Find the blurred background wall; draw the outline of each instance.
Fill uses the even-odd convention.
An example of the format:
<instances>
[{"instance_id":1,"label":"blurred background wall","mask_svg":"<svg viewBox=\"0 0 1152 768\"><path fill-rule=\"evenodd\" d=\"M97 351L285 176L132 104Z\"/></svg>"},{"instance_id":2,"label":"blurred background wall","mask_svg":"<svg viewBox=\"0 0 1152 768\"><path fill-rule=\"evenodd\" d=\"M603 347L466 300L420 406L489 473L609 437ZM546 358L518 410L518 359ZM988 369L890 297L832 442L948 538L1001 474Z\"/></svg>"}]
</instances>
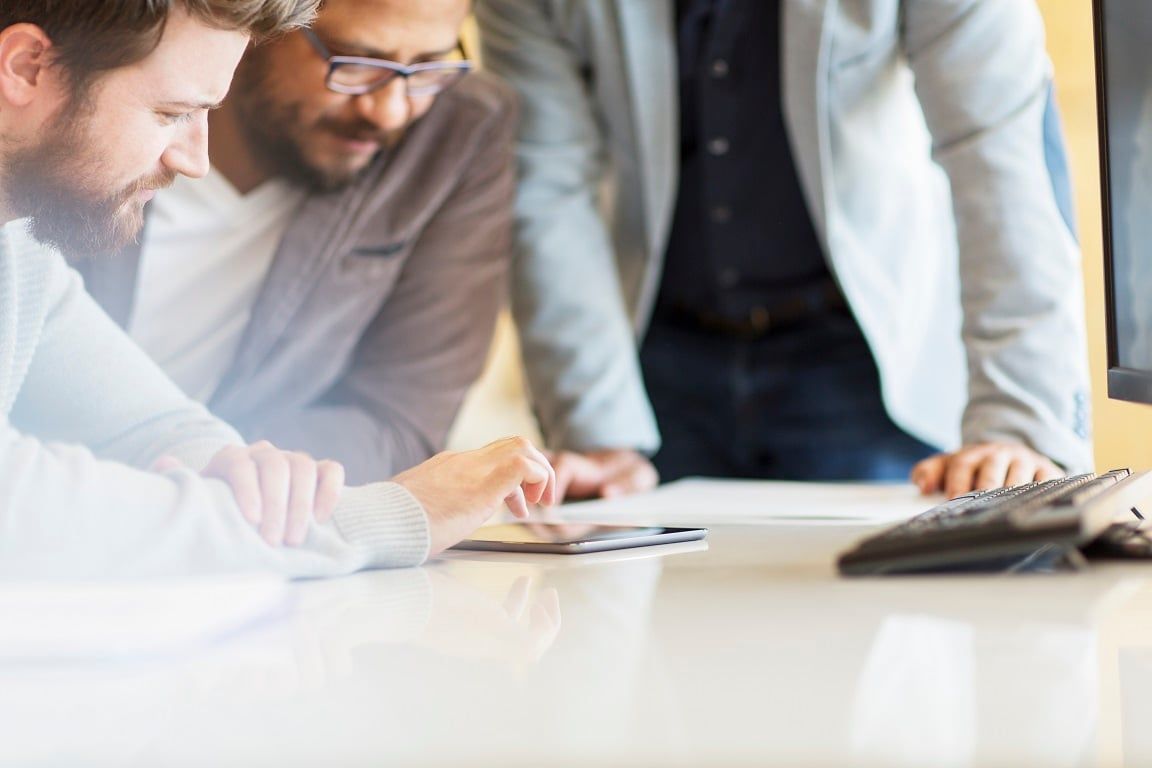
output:
<instances>
[{"instance_id":1,"label":"blurred background wall","mask_svg":"<svg viewBox=\"0 0 1152 768\"><path fill-rule=\"evenodd\" d=\"M1097 463L1099 467L1130 466L1134 468L1152 468L1152 407L1107 400L1104 370L1106 362L1102 252L1102 229L1098 156L1092 12L1090 0L1038 0L1048 28L1048 46L1055 68L1059 102L1063 113L1076 193L1080 234L1084 258L1088 332L1093 376L1093 397Z\"/></svg>"},{"instance_id":2,"label":"blurred background wall","mask_svg":"<svg viewBox=\"0 0 1152 768\"><path fill-rule=\"evenodd\" d=\"M1097 464L1104 469L1121 466L1152 468L1152 407L1109 401L1106 397L1103 304L1102 241L1091 5L1090 0L1037 0L1047 25L1049 50L1055 67L1057 92L1064 120L1076 196L1079 230L1083 248L1088 330L1093 378L1094 420ZM486 375L472 391L450 440L455 448L472 447L511 433L535 435L535 429L525 399L519 371L519 359L510 322L505 318L501 322Z\"/></svg>"}]
</instances>

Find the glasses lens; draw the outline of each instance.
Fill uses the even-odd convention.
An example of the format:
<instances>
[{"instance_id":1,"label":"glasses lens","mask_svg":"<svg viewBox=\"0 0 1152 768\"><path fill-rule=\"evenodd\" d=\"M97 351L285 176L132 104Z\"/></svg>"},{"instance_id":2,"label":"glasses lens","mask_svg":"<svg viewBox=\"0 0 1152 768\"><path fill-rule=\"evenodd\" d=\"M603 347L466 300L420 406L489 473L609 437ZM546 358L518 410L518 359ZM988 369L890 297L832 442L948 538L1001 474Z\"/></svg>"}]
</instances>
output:
<instances>
[{"instance_id":1,"label":"glasses lens","mask_svg":"<svg viewBox=\"0 0 1152 768\"><path fill-rule=\"evenodd\" d=\"M356 64L338 64L332 68L329 78L329 86L355 90L379 88L397 76L395 72L385 68Z\"/></svg>"},{"instance_id":2,"label":"glasses lens","mask_svg":"<svg viewBox=\"0 0 1152 768\"><path fill-rule=\"evenodd\" d=\"M452 67L432 68L418 71L410 75L408 85L409 93L413 95L430 95L446 89L462 77L468 70Z\"/></svg>"}]
</instances>

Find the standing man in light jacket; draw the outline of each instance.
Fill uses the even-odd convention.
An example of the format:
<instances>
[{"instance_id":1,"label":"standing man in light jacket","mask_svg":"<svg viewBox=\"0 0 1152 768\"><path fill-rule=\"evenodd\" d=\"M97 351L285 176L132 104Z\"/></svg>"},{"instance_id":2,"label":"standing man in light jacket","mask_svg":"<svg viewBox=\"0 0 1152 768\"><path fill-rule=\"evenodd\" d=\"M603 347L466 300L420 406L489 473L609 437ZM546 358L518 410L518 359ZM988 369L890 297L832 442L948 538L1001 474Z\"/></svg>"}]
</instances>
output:
<instances>
[{"instance_id":1,"label":"standing man in light jacket","mask_svg":"<svg viewBox=\"0 0 1152 768\"><path fill-rule=\"evenodd\" d=\"M252 37L281 33L310 21L316 0L6 0L0 7L0 578L68 578L173 575L213 572L261 571L296 576L335 575L366 567L414 565L467 535L504 503L523 516L528 502L552 501L556 481L545 458L523 439L509 439L471 453L440 455L390 481L345 488L340 466L259 443L245 447L237 433L181 393L84 293L79 277L67 268L58 249L73 253L116 249L139 232L145 202L179 175L202 176L207 170L207 112L223 99L237 63Z\"/></svg>"},{"instance_id":2,"label":"standing man in light jacket","mask_svg":"<svg viewBox=\"0 0 1152 768\"><path fill-rule=\"evenodd\" d=\"M1085 342L1079 253L1061 196L1067 192L1051 104L1052 81L1039 12L1026 0L482 0L478 7L486 65L509 80L522 96L518 246L513 296L533 394L548 433L585 439L613 415L623 424L642 422L634 341L664 442L654 460L664 479L699 474L805 479L902 478L910 471L923 490L956 493L1083 470L1091 465ZM564 487L570 474L563 454L556 463Z\"/></svg>"},{"instance_id":3,"label":"standing man in light jacket","mask_svg":"<svg viewBox=\"0 0 1152 768\"><path fill-rule=\"evenodd\" d=\"M516 109L510 89L486 73L472 71L459 38L470 0L327 0L313 25L246 51L227 100L209 116L211 166L205 179L180 179L150 204L143 238L120 253L77 263L90 293L182 389L240 430L244 437L339 460L353 483L367 482L410 468L442 449L463 397L484 366L498 310L505 301L514 207Z\"/></svg>"}]
</instances>

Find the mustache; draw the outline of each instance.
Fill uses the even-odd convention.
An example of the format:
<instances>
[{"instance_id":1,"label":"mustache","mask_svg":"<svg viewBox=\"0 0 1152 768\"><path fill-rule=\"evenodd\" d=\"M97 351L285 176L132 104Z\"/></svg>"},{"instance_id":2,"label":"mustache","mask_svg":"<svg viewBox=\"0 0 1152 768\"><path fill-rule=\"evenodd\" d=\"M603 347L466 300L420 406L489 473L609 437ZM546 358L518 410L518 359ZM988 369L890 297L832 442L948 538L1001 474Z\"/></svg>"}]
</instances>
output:
<instances>
[{"instance_id":1,"label":"mustache","mask_svg":"<svg viewBox=\"0 0 1152 768\"><path fill-rule=\"evenodd\" d=\"M123 197L131 197L138 193L143 191L164 189L172 185L175 181L177 177L177 172L170 170L164 170L138 179L130 185L128 189L123 193Z\"/></svg>"},{"instance_id":2,"label":"mustache","mask_svg":"<svg viewBox=\"0 0 1152 768\"><path fill-rule=\"evenodd\" d=\"M356 141L373 142L383 145L387 138L386 134L376 126L366 121L358 121L354 123L346 123L334 120L324 119L317 123L318 127L346 139Z\"/></svg>"},{"instance_id":3,"label":"mustache","mask_svg":"<svg viewBox=\"0 0 1152 768\"><path fill-rule=\"evenodd\" d=\"M140 192L164 189L172 185L178 176L177 172L169 170L163 170L137 179L107 201L112 206L118 211L129 205Z\"/></svg>"}]
</instances>

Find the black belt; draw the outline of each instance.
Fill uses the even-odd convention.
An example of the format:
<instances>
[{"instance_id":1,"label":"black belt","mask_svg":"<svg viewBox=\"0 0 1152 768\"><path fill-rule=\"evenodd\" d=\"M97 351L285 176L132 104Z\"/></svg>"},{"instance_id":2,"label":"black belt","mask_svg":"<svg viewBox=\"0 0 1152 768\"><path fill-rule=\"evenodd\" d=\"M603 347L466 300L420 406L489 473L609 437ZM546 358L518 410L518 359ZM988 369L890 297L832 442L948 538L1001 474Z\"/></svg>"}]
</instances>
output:
<instances>
[{"instance_id":1,"label":"black belt","mask_svg":"<svg viewBox=\"0 0 1152 768\"><path fill-rule=\"evenodd\" d=\"M830 280L812 288L796 292L781 300L754 307L745 314L737 315L693 308L679 304L668 307L660 313L661 318L680 326L745 340L756 340L776 332L799 326L822 316L847 310L848 304L839 288Z\"/></svg>"}]
</instances>

